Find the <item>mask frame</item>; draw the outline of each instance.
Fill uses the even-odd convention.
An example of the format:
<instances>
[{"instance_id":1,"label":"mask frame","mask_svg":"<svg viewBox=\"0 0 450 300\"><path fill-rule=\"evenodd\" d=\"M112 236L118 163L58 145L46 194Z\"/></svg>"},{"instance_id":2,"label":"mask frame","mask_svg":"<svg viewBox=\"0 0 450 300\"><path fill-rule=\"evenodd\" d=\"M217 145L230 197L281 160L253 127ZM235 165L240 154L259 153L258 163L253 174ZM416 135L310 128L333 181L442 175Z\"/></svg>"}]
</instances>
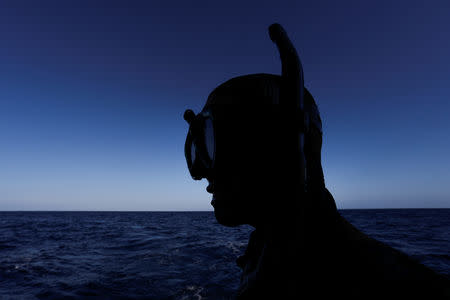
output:
<instances>
[{"instance_id":1,"label":"mask frame","mask_svg":"<svg viewBox=\"0 0 450 300\"><path fill-rule=\"evenodd\" d=\"M196 115L192 110L185 110L184 118L190 125L184 148L185 156L189 171L194 180L200 180L203 178L208 178L213 170L215 161L216 145L216 137L214 120L211 111L205 109Z\"/></svg>"}]
</instances>

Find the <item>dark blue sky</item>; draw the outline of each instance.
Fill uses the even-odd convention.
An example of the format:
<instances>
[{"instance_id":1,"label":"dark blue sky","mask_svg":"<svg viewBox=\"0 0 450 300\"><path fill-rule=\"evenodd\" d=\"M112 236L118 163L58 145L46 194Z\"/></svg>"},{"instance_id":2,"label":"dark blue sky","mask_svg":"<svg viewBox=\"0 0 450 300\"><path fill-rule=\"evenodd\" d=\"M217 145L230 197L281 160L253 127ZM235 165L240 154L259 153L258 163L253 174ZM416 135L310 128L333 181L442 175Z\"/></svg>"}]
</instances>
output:
<instances>
[{"instance_id":1,"label":"dark blue sky","mask_svg":"<svg viewBox=\"0 0 450 300\"><path fill-rule=\"evenodd\" d=\"M183 149L187 127L181 116L186 108L200 109L213 88L231 77L260 72L279 74L281 68L277 50L268 37L267 28L274 21L284 26L297 48L304 66L305 83L317 100L324 122L323 161L326 181L340 208L427 207L450 207L450 140L450 100L450 42L449 3L445 1L294 1L273 3L260 1L193 2L185 1L1 1L0 10L0 210L210 210L209 196L204 189L207 184L192 181L185 165Z\"/></svg>"}]
</instances>

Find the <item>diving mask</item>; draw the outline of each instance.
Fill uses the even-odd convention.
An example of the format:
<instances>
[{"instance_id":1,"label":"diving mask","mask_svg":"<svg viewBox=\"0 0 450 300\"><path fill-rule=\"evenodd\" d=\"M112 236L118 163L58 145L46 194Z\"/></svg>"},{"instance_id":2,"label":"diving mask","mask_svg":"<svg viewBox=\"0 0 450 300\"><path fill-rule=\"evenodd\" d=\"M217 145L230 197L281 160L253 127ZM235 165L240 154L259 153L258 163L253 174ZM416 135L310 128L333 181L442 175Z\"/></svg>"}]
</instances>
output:
<instances>
[{"instance_id":1,"label":"diving mask","mask_svg":"<svg viewBox=\"0 0 450 300\"><path fill-rule=\"evenodd\" d=\"M189 171L194 180L200 180L203 178L207 178L214 166L215 150L215 135L212 114L208 111L203 111L197 115L191 110L187 110L184 114L184 119L188 122L190 126L185 145L185 155Z\"/></svg>"}]
</instances>

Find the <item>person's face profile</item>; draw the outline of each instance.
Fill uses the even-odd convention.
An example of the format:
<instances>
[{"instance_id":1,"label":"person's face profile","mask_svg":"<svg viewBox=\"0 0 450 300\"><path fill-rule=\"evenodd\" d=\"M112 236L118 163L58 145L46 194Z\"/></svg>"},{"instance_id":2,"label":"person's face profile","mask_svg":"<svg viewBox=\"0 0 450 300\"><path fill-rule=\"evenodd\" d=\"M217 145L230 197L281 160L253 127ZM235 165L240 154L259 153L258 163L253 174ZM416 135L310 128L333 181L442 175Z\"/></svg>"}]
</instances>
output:
<instances>
[{"instance_id":1,"label":"person's face profile","mask_svg":"<svg viewBox=\"0 0 450 300\"><path fill-rule=\"evenodd\" d=\"M208 178L208 184L207 191L213 195L211 203L214 208L216 218L219 223L226 226L235 226L243 224L247 224L254 225L267 196L267 191L273 188L273 182L270 181L271 175L270 165L269 161L273 159L262 146L264 144L263 137L268 135L266 130L258 123L240 120L236 118L232 118L234 124L239 126L228 125L218 129L216 161L214 168L213 175Z\"/></svg>"}]
</instances>

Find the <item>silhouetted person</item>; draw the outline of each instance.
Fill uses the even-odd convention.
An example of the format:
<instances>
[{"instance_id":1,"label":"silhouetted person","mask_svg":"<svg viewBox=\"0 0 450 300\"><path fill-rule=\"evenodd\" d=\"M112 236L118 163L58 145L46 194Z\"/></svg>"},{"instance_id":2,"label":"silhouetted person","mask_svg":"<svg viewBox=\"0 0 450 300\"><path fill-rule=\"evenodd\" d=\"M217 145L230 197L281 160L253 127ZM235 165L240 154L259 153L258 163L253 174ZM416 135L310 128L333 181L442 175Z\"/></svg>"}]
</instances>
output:
<instances>
[{"instance_id":1,"label":"silhouetted person","mask_svg":"<svg viewBox=\"0 0 450 300\"><path fill-rule=\"evenodd\" d=\"M236 77L220 85L210 94L202 111L198 115L188 109L184 116L190 125L185 147L185 153L191 175L195 179L207 178L209 184L206 191L213 194L212 204L216 218L220 224L227 226L249 224L256 228L251 235L245 254L236 261L242 269L241 285L237 293L238 299L255 299L268 298L279 299L331 297L361 298L433 296L448 295L448 281L444 278L400 252L364 235L339 215L333 197L325 187L321 162L322 126L319 112L312 96L303 86L303 73L297 53L281 26L274 24L269 29L270 36L279 49L282 63L282 76L267 74L256 74Z\"/></svg>"}]
</instances>

